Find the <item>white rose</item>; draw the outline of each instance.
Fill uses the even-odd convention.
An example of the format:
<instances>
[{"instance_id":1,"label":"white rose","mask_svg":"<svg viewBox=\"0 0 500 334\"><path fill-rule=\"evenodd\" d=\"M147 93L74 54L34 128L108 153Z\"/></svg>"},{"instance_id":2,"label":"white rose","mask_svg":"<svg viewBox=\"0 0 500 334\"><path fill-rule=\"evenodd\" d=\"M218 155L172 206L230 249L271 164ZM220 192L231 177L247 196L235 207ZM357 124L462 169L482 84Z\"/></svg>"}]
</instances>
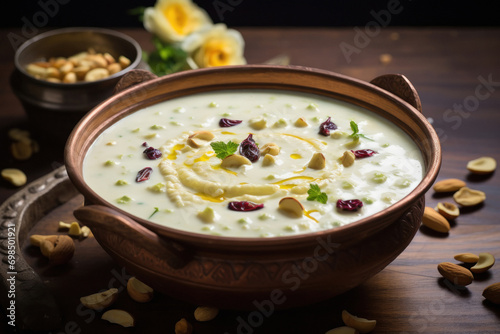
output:
<instances>
[{"instance_id":1,"label":"white rose","mask_svg":"<svg viewBox=\"0 0 500 334\"><path fill-rule=\"evenodd\" d=\"M144 28L158 37L163 41L167 43L174 43L183 41L188 35L199 30L204 29L212 25L212 21L206 12L195 4L190 0L158 0L154 7L147 7L144 13Z\"/></svg>"},{"instance_id":2,"label":"white rose","mask_svg":"<svg viewBox=\"0 0 500 334\"><path fill-rule=\"evenodd\" d=\"M244 57L244 39L238 31L231 29L227 29L226 24L217 24L208 29L196 32L187 37L182 43L181 48L189 54L188 60L189 64L192 68L200 68L233 65L242 65L247 63Z\"/></svg>"}]
</instances>

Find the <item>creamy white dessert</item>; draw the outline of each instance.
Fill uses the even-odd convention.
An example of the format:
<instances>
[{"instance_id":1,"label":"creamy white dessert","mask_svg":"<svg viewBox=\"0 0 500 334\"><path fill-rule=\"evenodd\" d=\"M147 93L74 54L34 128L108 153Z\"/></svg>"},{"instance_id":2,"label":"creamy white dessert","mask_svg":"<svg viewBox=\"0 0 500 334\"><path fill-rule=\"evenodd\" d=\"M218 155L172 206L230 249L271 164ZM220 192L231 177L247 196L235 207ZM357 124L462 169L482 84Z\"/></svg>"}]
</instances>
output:
<instances>
[{"instance_id":1,"label":"creamy white dessert","mask_svg":"<svg viewBox=\"0 0 500 334\"><path fill-rule=\"evenodd\" d=\"M318 95L269 90L237 90L212 92L177 98L148 107L122 119L102 133L86 154L83 171L85 180L94 191L110 203L134 215L171 228L206 234L237 237L278 237L335 228L379 212L408 195L423 178L422 156L415 143L400 129L385 119L360 107Z\"/></svg>"}]
</instances>

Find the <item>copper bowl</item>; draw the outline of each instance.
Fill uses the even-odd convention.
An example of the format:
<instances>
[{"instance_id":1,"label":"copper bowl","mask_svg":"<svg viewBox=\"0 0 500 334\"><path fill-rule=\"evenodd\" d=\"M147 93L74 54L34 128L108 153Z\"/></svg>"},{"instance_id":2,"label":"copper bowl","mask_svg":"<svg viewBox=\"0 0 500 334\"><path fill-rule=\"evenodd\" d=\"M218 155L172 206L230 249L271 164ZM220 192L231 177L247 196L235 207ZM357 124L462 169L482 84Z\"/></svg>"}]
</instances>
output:
<instances>
[{"instance_id":1,"label":"copper bowl","mask_svg":"<svg viewBox=\"0 0 500 334\"><path fill-rule=\"evenodd\" d=\"M86 199L87 205L73 212L78 219L91 228L98 242L120 265L158 291L192 303L235 309L252 309L265 302L280 309L306 305L333 297L360 284L383 269L407 247L420 225L424 207L424 194L434 182L441 164L441 150L437 135L420 111L420 101L411 83L402 75L388 75L376 78L370 83L322 70L300 67L258 66L251 65L188 71L146 81L126 89L101 104L84 117L69 137L65 151L66 165L70 179ZM123 117L147 106L178 97L208 91L251 88L297 91L322 95L359 105L387 119L406 132L417 144L423 156L425 172L423 180L409 195L381 212L343 227L301 235L271 238L236 238L196 234L158 225L136 217L105 201L86 184L82 174L82 165L86 152L102 131Z\"/></svg>"},{"instance_id":2,"label":"copper bowl","mask_svg":"<svg viewBox=\"0 0 500 334\"><path fill-rule=\"evenodd\" d=\"M16 68L12 74L10 80L11 87L21 102L27 114L34 132L65 142L71 131L83 115L107 98L113 95L114 88L124 74L140 65L142 54L142 50L139 44L128 35L112 30L99 28L85 27L73 27L51 30L40 34L23 43L16 51L14 61ZM26 71L26 66L30 63L54 57L68 57L87 50L92 47L98 53L109 53L117 58L122 55L130 59L131 63L128 67L104 79L91 82L63 83L55 83L35 78Z\"/></svg>"}]
</instances>

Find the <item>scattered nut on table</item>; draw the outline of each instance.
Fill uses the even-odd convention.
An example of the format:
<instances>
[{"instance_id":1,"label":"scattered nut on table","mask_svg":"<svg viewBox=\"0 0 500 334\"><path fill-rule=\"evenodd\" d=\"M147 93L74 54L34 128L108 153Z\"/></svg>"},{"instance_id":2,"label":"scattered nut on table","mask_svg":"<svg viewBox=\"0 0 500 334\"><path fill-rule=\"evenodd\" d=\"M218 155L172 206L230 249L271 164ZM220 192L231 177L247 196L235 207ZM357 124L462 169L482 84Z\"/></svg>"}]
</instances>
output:
<instances>
[{"instance_id":1,"label":"scattered nut on table","mask_svg":"<svg viewBox=\"0 0 500 334\"><path fill-rule=\"evenodd\" d=\"M135 323L135 319L134 318L129 312L123 310L117 309L113 309L107 311L102 314L101 319L108 321L112 323L120 325L124 327L134 327Z\"/></svg>"},{"instance_id":2,"label":"scattered nut on table","mask_svg":"<svg viewBox=\"0 0 500 334\"><path fill-rule=\"evenodd\" d=\"M219 309L217 308L205 306L200 306L195 309L194 314L194 318L198 321L203 322L212 320L218 315L219 311Z\"/></svg>"},{"instance_id":3,"label":"scattered nut on table","mask_svg":"<svg viewBox=\"0 0 500 334\"><path fill-rule=\"evenodd\" d=\"M422 219L422 224L431 229L438 232L444 233L448 233L450 230L450 225L446 218L440 214L435 210L429 207L425 207L424 212Z\"/></svg>"},{"instance_id":4,"label":"scattered nut on table","mask_svg":"<svg viewBox=\"0 0 500 334\"><path fill-rule=\"evenodd\" d=\"M493 255L485 252L483 253L478 254L478 260L476 264L472 267L471 266L470 270L472 273L477 274L483 273L490 269L495 263L495 259Z\"/></svg>"},{"instance_id":5,"label":"scattered nut on table","mask_svg":"<svg viewBox=\"0 0 500 334\"><path fill-rule=\"evenodd\" d=\"M127 291L130 297L135 301L143 303L148 302L152 300L154 294L154 290L152 288L136 278L137 277L131 277L127 283Z\"/></svg>"},{"instance_id":6,"label":"scattered nut on table","mask_svg":"<svg viewBox=\"0 0 500 334\"><path fill-rule=\"evenodd\" d=\"M488 174L493 173L496 169L497 164L495 159L491 157L480 157L480 158L472 160L467 163L467 168L471 173L476 174Z\"/></svg>"},{"instance_id":7,"label":"scattered nut on table","mask_svg":"<svg viewBox=\"0 0 500 334\"><path fill-rule=\"evenodd\" d=\"M75 250L75 246L72 238L66 235L55 235L47 236L35 235L30 236L30 244L40 247L41 252L44 256L48 257L50 262L56 265L61 265L67 263L73 256Z\"/></svg>"},{"instance_id":8,"label":"scattered nut on table","mask_svg":"<svg viewBox=\"0 0 500 334\"><path fill-rule=\"evenodd\" d=\"M93 294L86 296L80 298L80 302L87 308L97 310L101 310L110 306L115 302L118 296L118 289L112 288L105 291Z\"/></svg>"},{"instance_id":9,"label":"scattered nut on table","mask_svg":"<svg viewBox=\"0 0 500 334\"><path fill-rule=\"evenodd\" d=\"M492 303L500 305L500 282L498 282L490 285L483 290L482 296Z\"/></svg>"},{"instance_id":10,"label":"scattered nut on table","mask_svg":"<svg viewBox=\"0 0 500 334\"><path fill-rule=\"evenodd\" d=\"M439 181L434 184L433 189L436 192L454 192L466 186L465 182L459 179L453 178L448 178L450 179L446 179Z\"/></svg>"},{"instance_id":11,"label":"scattered nut on table","mask_svg":"<svg viewBox=\"0 0 500 334\"><path fill-rule=\"evenodd\" d=\"M438 264L438 270L441 275L452 283L459 286L464 286L468 285L472 283L474 279L474 277L471 271L459 265L449 262L443 262Z\"/></svg>"},{"instance_id":12,"label":"scattered nut on table","mask_svg":"<svg viewBox=\"0 0 500 334\"><path fill-rule=\"evenodd\" d=\"M181 318L175 325L175 334L191 334L193 331L193 327L185 318Z\"/></svg>"},{"instance_id":13,"label":"scattered nut on table","mask_svg":"<svg viewBox=\"0 0 500 334\"><path fill-rule=\"evenodd\" d=\"M26 184L27 180L27 177L24 172L18 169L14 168L13 168L2 169L1 174L2 178L9 182L13 185L17 187L20 187Z\"/></svg>"},{"instance_id":14,"label":"scattered nut on table","mask_svg":"<svg viewBox=\"0 0 500 334\"><path fill-rule=\"evenodd\" d=\"M455 193L453 194L453 198L457 204L466 207L470 206L474 206L482 203L486 198L486 194L482 191L471 189L467 187L463 187Z\"/></svg>"}]
</instances>

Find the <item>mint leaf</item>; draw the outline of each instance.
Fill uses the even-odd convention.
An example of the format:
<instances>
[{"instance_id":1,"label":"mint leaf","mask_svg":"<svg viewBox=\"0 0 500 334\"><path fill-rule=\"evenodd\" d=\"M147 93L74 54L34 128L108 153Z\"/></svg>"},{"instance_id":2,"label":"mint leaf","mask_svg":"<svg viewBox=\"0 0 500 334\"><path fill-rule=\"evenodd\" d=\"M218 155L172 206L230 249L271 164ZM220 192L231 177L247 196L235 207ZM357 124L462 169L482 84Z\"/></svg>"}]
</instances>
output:
<instances>
[{"instance_id":1,"label":"mint leaf","mask_svg":"<svg viewBox=\"0 0 500 334\"><path fill-rule=\"evenodd\" d=\"M323 204L327 204L328 197L326 193L322 192L321 191L320 187L316 184L310 184L310 188L307 192L309 196L308 195L307 200L311 201L315 201L315 200Z\"/></svg>"},{"instance_id":2,"label":"mint leaf","mask_svg":"<svg viewBox=\"0 0 500 334\"><path fill-rule=\"evenodd\" d=\"M350 121L350 125L351 129L353 132L349 137L353 138L355 141L359 140L360 137L373 141L374 140L364 135L359 133L359 129L358 125L354 121Z\"/></svg>"},{"instance_id":3,"label":"mint leaf","mask_svg":"<svg viewBox=\"0 0 500 334\"><path fill-rule=\"evenodd\" d=\"M210 143L210 144L213 149L215 153L217 158L222 159L223 159L228 156L233 154L237 151L238 145L238 144L231 141L230 140L227 144L221 141L217 142L214 142Z\"/></svg>"}]
</instances>

